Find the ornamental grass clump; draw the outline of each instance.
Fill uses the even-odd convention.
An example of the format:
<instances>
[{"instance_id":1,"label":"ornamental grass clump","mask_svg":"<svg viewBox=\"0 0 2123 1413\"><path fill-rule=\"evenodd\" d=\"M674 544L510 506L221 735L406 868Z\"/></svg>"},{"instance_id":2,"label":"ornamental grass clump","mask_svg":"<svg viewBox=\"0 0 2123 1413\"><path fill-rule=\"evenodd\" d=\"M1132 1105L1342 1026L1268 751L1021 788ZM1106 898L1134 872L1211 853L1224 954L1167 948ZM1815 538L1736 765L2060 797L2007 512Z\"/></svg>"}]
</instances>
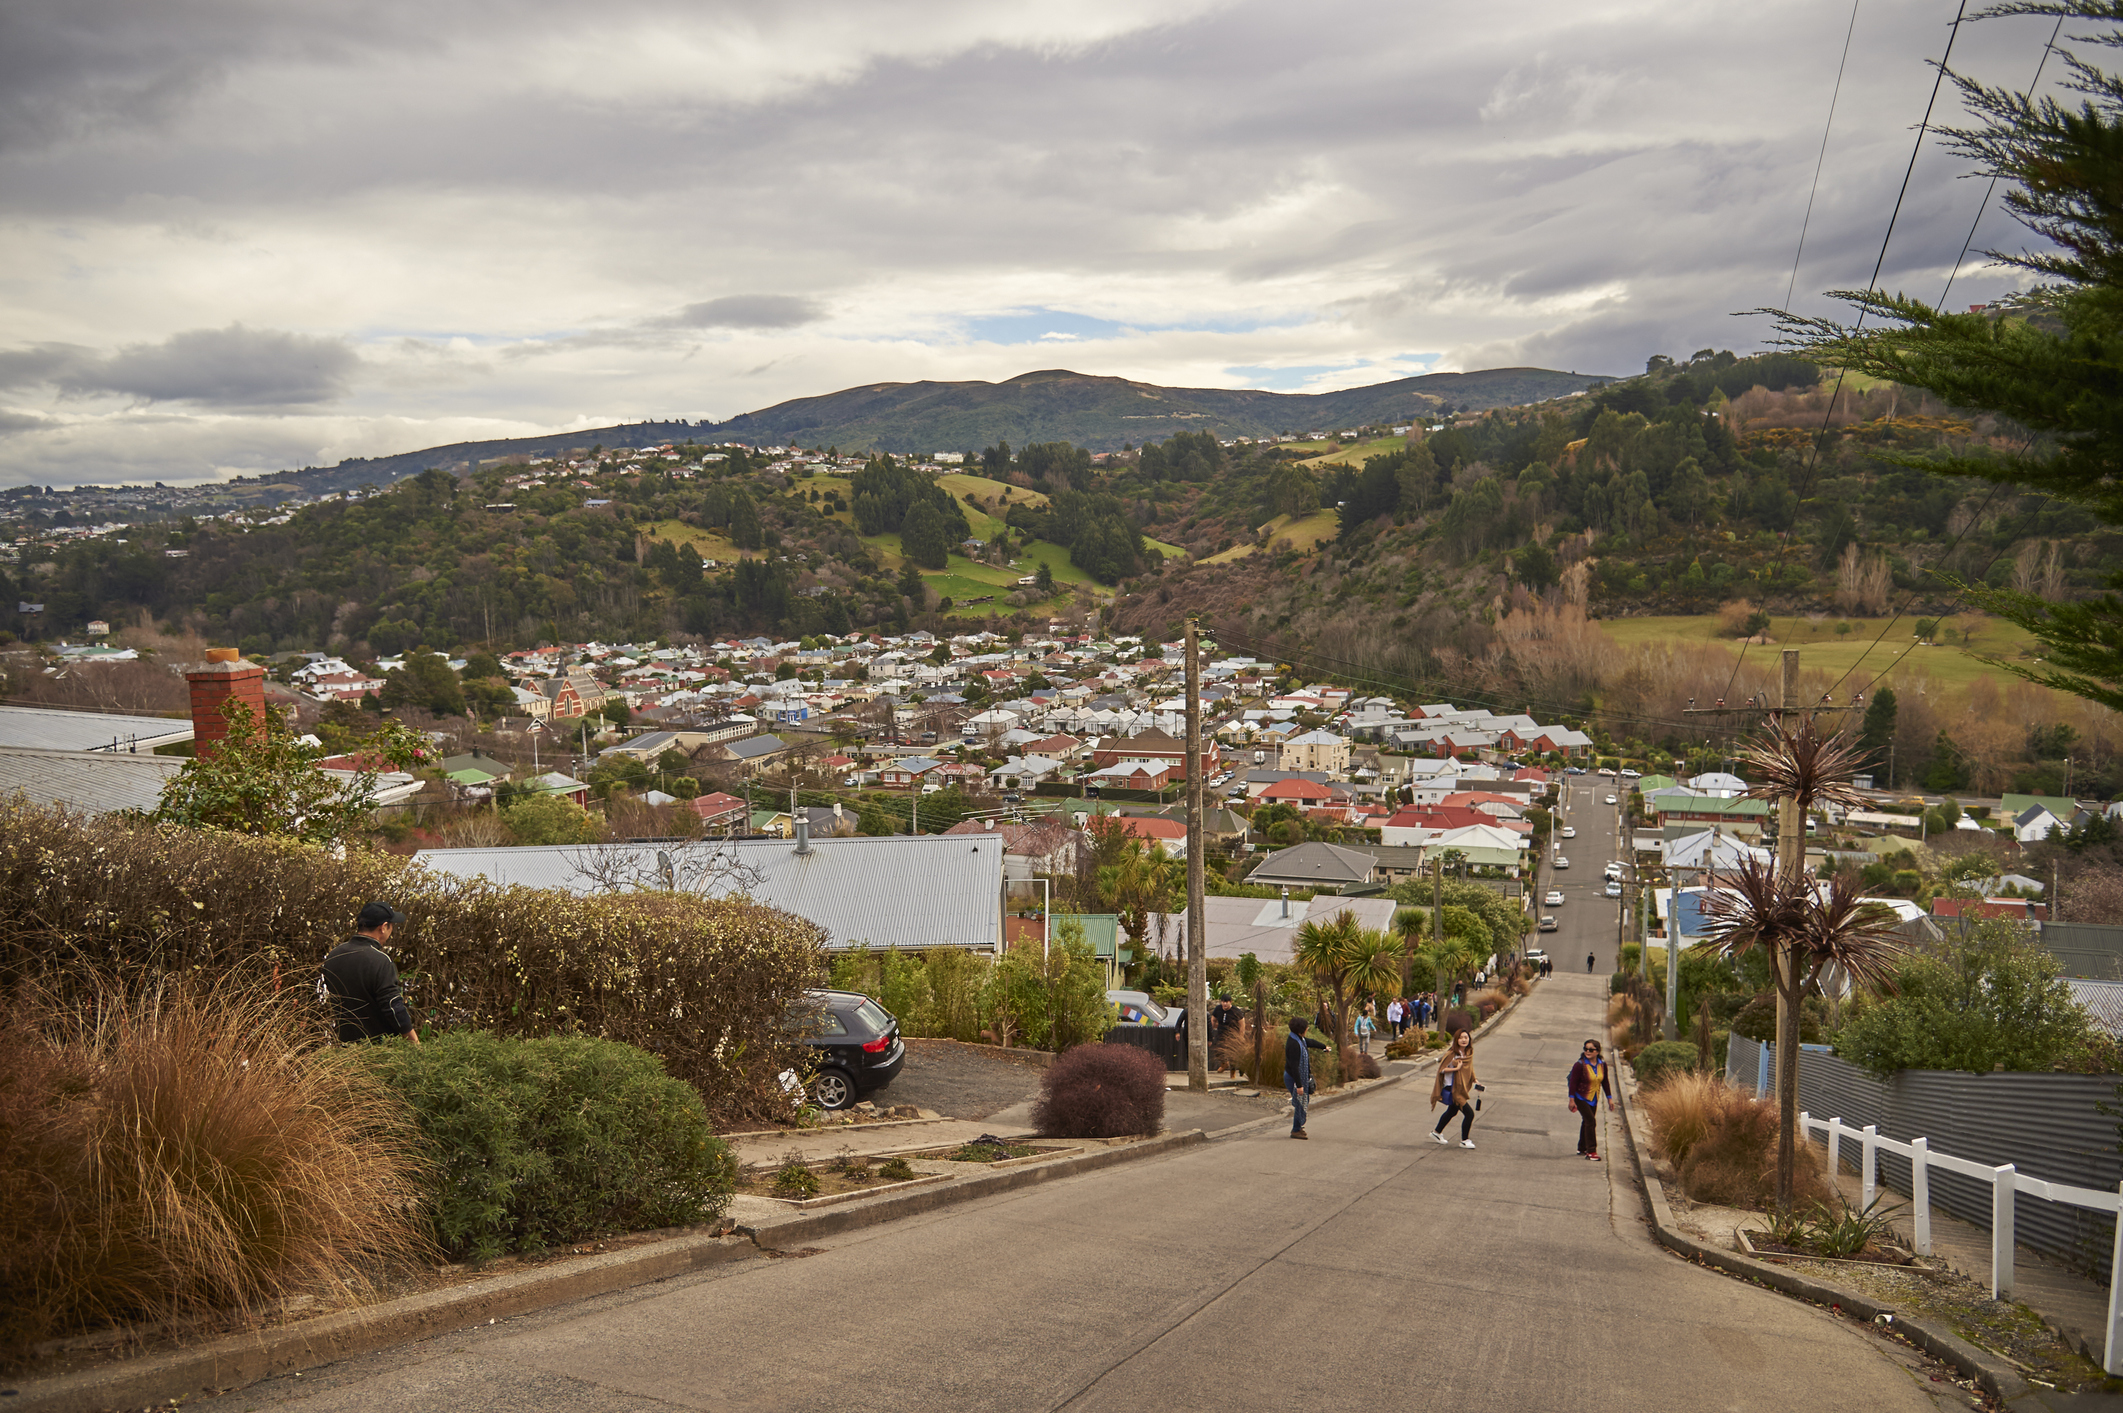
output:
<instances>
[{"instance_id":1,"label":"ornamental grass clump","mask_svg":"<svg viewBox=\"0 0 2123 1413\"><path fill-rule=\"evenodd\" d=\"M1639 1098L1659 1151L1669 1160L1686 1196L1694 1201L1754 1209L1775 1204L1777 1177L1777 1109L1774 1103L1757 1100L1717 1076L1681 1071L1642 1091ZM1800 1165L1800 1193L1807 1198L1826 1198L1827 1186L1810 1165Z\"/></svg>"},{"instance_id":2,"label":"ornamental grass clump","mask_svg":"<svg viewBox=\"0 0 2123 1413\"><path fill-rule=\"evenodd\" d=\"M272 1302L291 1295L365 1288L371 1276L428 1250L419 1222L424 1174L409 1113L353 1052L330 1047L303 1002L261 983L170 978L130 988L107 977L82 979L72 1003L31 987L16 991L0 1041L0 1360L19 1361L40 1341L92 1327L261 1315Z\"/></svg>"},{"instance_id":3,"label":"ornamental grass clump","mask_svg":"<svg viewBox=\"0 0 2123 1413\"><path fill-rule=\"evenodd\" d=\"M420 1028L479 1029L520 1039L572 1033L626 1042L659 1056L670 1073L698 1089L713 1124L728 1129L791 1119L796 1105L777 1080L782 1069L802 1066L808 1051L782 1032L781 1017L824 973L820 927L777 909L662 890L609 892L596 878L581 879L591 896L440 877L392 855L352 848L342 857L292 840L78 817L17 799L0 802L0 974L39 982L64 999L78 1001L83 962L126 974L275 972L306 994L324 954L348 932L353 910L369 898L386 898L407 915L389 944Z\"/></svg>"},{"instance_id":4,"label":"ornamental grass clump","mask_svg":"<svg viewBox=\"0 0 2123 1413\"><path fill-rule=\"evenodd\" d=\"M1166 1092L1164 1063L1155 1055L1135 1046L1104 1043L1079 1046L1058 1056L1042 1074L1041 1093L1032 1115L1037 1132L1048 1137L1099 1138L1156 1134L1163 1124Z\"/></svg>"}]
</instances>

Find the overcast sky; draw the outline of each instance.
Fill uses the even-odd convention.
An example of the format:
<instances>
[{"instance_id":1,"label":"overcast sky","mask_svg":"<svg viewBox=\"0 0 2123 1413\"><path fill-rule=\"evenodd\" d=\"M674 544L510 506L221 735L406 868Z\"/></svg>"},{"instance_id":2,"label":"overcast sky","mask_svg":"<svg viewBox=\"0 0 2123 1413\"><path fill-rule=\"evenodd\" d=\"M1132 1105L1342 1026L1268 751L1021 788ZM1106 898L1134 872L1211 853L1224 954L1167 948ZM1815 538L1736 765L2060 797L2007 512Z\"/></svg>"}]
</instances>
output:
<instances>
[{"instance_id":1,"label":"overcast sky","mask_svg":"<svg viewBox=\"0 0 2123 1413\"><path fill-rule=\"evenodd\" d=\"M604 0L599 5L380 0L11 0L0 27L0 484L190 480L644 417L718 418L863 382L999 378L1052 366L1178 385L1326 390L1424 372L1527 364L1595 372L1640 372L1648 354L1758 348L1769 330L1732 312L1784 302L1851 5L1589 0L1490 7L1403 0L1078 0L1049 4ZM1955 7L1946 0L1863 0L1797 283L1797 308L1869 275ZM1928 144L1897 228L1882 284L1936 300L1984 192L1959 159ZM2016 18L1962 27L1953 67L2016 88L2032 77L2049 24ZM1980 301L2017 283L1977 261L1954 284L1954 303ZM1993 203L1976 245L2021 244L2020 230ZM1961 116L1949 85L1936 120Z\"/></svg>"}]
</instances>

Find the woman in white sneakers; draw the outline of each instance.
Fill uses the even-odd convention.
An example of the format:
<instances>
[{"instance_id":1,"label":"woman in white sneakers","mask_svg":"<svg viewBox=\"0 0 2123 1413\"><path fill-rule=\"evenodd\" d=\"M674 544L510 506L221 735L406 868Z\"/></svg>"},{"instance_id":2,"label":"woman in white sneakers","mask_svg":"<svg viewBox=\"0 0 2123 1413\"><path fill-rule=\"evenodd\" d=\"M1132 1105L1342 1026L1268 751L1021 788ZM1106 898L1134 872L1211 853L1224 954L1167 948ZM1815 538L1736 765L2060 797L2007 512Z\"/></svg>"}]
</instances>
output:
<instances>
[{"instance_id":1,"label":"woman in white sneakers","mask_svg":"<svg viewBox=\"0 0 2123 1413\"><path fill-rule=\"evenodd\" d=\"M1460 1147L1472 1149L1476 1146L1471 1139L1471 1126L1475 1115L1474 1104L1477 1083L1472 1036L1468 1030L1460 1029L1455 1035L1450 1049L1442 1060L1434 1077L1431 1101L1433 1110L1441 1102L1447 1107L1433 1130L1432 1137L1439 1144L1449 1143L1444 1131L1456 1113L1462 1118Z\"/></svg>"}]
</instances>

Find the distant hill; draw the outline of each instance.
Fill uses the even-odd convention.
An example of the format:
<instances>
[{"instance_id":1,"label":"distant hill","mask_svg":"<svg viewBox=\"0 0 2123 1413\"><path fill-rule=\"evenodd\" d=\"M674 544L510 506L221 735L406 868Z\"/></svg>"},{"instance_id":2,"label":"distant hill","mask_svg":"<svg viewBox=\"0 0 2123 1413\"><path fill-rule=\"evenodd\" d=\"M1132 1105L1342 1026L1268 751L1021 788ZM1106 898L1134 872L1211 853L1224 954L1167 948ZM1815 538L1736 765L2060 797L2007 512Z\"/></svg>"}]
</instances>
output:
<instances>
[{"instance_id":1,"label":"distant hill","mask_svg":"<svg viewBox=\"0 0 2123 1413\"><path fill-rule=\"evenodd\" d=\"M715 425L715 439L887 451L976 450L1002 440L1012 443L1066 441L1101 451L1190 431L1255 436L1411 420L1446 406L1475 410L1537 402L1586 389L1609 379L1531 367L1419 376L1322 394L1169 387L1055 369L1028 373L1004 381L877 383L786 402Z\"/></svg>"},{"instance_id":2,"label":"distant hill","mask_svg":"<svg viewBox=\"0 0 2123 1413\"><path fill-rule=\"evenodd\" d=\"M513 455L540 456L686 440L833 446L845 451L978 450L992 444L1064 441L1102 451L1204 429L1225 437L1325 430L1414 419L1448 405L1464 410L1523 405L1577 392L1612 379L1533 367L1423 375L1323 394L1169 387L1059 370L1031 372L1003 381L876 383L779 404L720 422L654 421L519 438L457 443L252 479L293 484L312 495L355 489L364 484L384 485L431 467L467 471L486 461Z\"/></svg>"}]
</instances>

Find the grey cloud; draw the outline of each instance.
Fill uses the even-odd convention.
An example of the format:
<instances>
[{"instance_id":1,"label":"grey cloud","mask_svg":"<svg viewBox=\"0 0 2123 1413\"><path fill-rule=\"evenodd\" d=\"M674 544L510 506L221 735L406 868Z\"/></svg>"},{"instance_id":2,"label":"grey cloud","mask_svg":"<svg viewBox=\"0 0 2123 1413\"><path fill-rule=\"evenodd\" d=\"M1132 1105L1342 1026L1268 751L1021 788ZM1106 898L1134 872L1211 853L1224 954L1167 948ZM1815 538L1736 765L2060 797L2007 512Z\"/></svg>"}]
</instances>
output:
<instances>
[{"instance_id":1,"label":"grey cloud","mask_svg":"<svg viewBox=\"0 0 2123 1413\"><path fill-rule=\"evenodd\" d=\"M0 389L54 382L68 372L94 360L92 350L75 345L60 343L45 343L27 347L0 351Z\"/></svg>"},{"instance_id":2,"label":"grey cloud","mask_svg":"<svg viewBox=\"0 0 2123 1413\"><path fill-rule=\"evenodd\" d=\"M58 425L53 419L41 416L4 410L0 410L0 436L47 429Z\"/></svg>"},{"instance_id":3,"label":"grey cloud","mask_svg":"<svg viewBox=\"0 0 2123 1413\"><path fill-rule=\"evenodd\" d=\"M773 330L794 328L823 318L826 311L819 302L802 296L762 294L727 296L686 306L659 323L668 327L695 328L766 329Z\"/></svg>"},{"instance_id":4,"label":"grey cloud","mask_svg":"<svg viewBox=\"0 0 2123 1413\"><path fill-rule=\"evenodd\" d=\"M153 401L186 401L208 406L239 408L302 406L332 401L344 395L361 360L345 340L233 325L224 329L180 331L159 344L130 345L107 359L77 362L52 379L63 390L77 394L116 393Z\"/></svg>"}]
</instances>

